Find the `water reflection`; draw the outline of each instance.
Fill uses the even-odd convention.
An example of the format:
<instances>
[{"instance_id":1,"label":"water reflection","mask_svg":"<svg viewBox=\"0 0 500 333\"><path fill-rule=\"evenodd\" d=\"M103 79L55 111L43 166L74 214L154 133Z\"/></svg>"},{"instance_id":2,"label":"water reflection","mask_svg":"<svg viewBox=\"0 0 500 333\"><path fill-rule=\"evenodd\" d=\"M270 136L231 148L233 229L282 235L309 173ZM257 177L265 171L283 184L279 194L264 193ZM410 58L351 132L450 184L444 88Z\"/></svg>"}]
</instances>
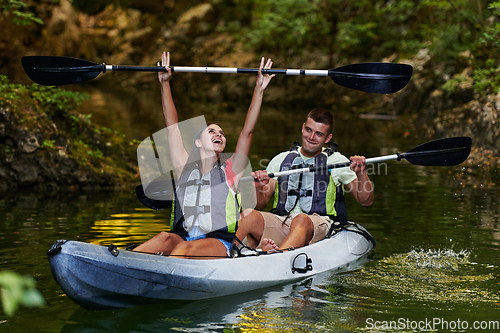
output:
<instances>
[{"instance_id":1,"label":"water reflection","mask_svg":"<svg viewBox=\"0 0 500 333\"><path fill-rule=\"evenodd\" d=\"M156 211L146 208L138 208L132 213L125 213L111 214L108 219L101 220L97 220L91 228L92 239L88 242L99 245L107 245L112 244L125 247L132 244L137 244L143 241L144 238L151 237L162 231L168 231L170 210L160 211Z\"/></svg>"},{"instance_id":2,"label":"water reflection","mask_svg":"<svg viewBox=\"0 0 500 333\"><path fill-rule=\"evenodd\" d=\"M322 309L326 303L336 306L339 315L353 305L345 302L340 306L334 301L323 299L332 293L325 284L331 276L327 274L296 283L215 299L190 302L183 302L179 301L162 304L131 309L97 312L90 318L86 310L80 309L74 312L68 324L63 327L62 332L83 332L91 329L96 332L105 331L123 331L164 332L169 330L188 332L220 332L224 330L242 332L315 332L338 330L342 325L326 326L325 321L317 319L322 317Z\"/></svg>"}]
</instances>

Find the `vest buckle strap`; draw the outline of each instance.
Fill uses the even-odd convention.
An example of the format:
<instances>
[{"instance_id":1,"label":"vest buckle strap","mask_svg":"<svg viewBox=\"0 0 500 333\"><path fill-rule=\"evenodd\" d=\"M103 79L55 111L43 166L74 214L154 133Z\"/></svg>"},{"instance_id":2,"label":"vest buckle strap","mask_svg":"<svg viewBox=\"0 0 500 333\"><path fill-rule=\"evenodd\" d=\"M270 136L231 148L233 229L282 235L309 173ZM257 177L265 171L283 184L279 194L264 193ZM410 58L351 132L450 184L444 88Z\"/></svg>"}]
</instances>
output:
<instances>
[{"instance_id":1,"label":"vest buckle strap","mask_svg":"<svg viewBox=\"0 0 500 333\"><path fill-rule=\"evenodd\" d=\"M311 196L312 194L312 190L310 190L300 189L300 191L299 196L302 197Z\"/></svg>"},{"instance_id":2,"label":"vest buckle strap","mask_svg":"<svg viewBox=\"0 0 500 333\"><path fill-rule=\"evenodd\" d=\"M210 206L185 206L183 211L184 215L185 218L190 216L193 215L199 215L203 214L210 213Z\"/></svg>"},{"instance_id":3,"label":"vest buckle strap","mask_svg":"<svg viewBox=\"0 0 500 333\"><path fill-rule=\"evenodd\" d=\"M294 189L288 191L288 196L297 196L304 197L311 196L313 195L313 191L309 189L310 190L302 189Z\"/></svg>"},{"instance_id":4,"label":"vest buckle strap","mask_svg":"<svg viewBox=\"0 0 500 333\"><path fill-rule=\"evenodd\" d=\"M292 166L288 168L291 169L301 169L310 167L314 166L314 165L303 162L302 163L294 165L292 165Z\"/></svg>"},{"instance_id":5,"label":"vest buckle strap","mask_svg":"<svg viewBox=\"0 0 500 333\"><path fill-rule=\"evenodd\" d=\"M197 213L198 214L202 214L210 212L210 206L198 206L196 207Z\"/></svg>"}]
</instances>

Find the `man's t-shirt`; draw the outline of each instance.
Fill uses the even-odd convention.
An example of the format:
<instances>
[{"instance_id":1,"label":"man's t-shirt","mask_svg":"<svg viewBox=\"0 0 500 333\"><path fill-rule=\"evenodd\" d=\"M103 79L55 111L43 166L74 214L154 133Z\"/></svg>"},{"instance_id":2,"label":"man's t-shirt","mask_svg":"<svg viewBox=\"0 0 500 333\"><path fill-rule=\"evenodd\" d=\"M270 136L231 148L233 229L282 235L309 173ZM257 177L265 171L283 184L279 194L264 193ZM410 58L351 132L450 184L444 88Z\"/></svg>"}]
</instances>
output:
<instances>
[{"instance_id":1,"label":"man's t-shirt","mask_svg":"<svg viewBox=\"0 0 500 333\"><path fill-rule=\"evenodd\" d=\"M343 167L330 170L330 175L334 182L336 186L349 184L357 178L356 173L348 167ZM289 152L283 152L275 156L269 163L266 169L267 173L275 173L280 171L280 167ZM349 160L345 156L335 151L332 155L328 156L327 161L327 165L333 164L349 162ZM303 212L300 207L300 204L297 204L291 213L296 212L300 213ZM300 147L298 151L301 157L306 164L310 158L305 157L302 153Z\"/></svg>"}]
</instances>

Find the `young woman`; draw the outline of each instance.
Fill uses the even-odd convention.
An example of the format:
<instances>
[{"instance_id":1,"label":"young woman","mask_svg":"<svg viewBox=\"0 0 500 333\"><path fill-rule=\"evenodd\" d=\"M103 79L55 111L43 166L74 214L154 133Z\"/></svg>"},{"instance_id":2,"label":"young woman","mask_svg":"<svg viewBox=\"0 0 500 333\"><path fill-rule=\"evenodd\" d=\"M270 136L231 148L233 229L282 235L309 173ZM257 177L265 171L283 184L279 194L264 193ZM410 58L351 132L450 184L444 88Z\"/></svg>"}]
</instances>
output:
<instances>
[{"instance_id":1,"label":"young woman","mask_svg":"<svg viewBox=\"0 0 500 333\"><path fill-rule=\"evenodd\" d=\"M210 123L199 131L195 137L192 148L189 155L183 145L181 133L178 126L178 117L171 93L169 80L172 74L170 68L170 53L162 53L162 66L166 67L167 72L158 73L161 90L162 104L172 164L176 175L176 192L171 232L162 232L134 249L134 251L157 253L184 258L202 258L211 259L229 255L231 241L236 230L237 220L239 218L238 183L248 162L248 157L253 133L261 107L264 91L274 75L262 75L262 68L270 69L272 65L271 59L261 60L252 100L248 110L243 128L239 136L234 154L228 159L224 153L226 139L222 128L214 123Z\"/></svg>"}]
</instances>

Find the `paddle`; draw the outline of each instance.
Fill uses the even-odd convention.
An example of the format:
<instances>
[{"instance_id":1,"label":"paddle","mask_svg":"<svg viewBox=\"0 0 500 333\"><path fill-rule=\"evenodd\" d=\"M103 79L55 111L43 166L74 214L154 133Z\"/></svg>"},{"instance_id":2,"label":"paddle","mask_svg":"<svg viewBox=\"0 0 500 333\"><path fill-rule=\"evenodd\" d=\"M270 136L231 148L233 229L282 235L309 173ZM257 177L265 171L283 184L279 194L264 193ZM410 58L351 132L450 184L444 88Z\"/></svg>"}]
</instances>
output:
<instances>
[{"instance_id":1,"label":"paddle","mask_svg":"<svg viewBox=\"0 0 500 333\"><path fill-rule=\"evenodd\" d=\"M337 84L346 87L366 92L385 94L397 92L406 86L412 76L412 66L404 64L390 63L363 63L354 64L328 70L275 69L262 69L263 74L299 75L320 76L329 76ZM24 56L22 62L25 72L30 79L39 84L53 86L84 82L96 78L101 72L114 71L137 71L158 72L167 71L163 66L146 67L134 66L122 66L99 64L76 58L53 56ZM258 69L215 67L204 67L170 66L172 72L219 73L238 73L256 74Z\"/></svg>"},{"instance_id":2,"label":"paddle","mask_svg":"<svg viewBox=\"0 0 500 333\"><path fill-rule=\"evenodd\" d=\"M470 153L472 141L470 137L454 137L435 140L420 145L405 153L399 153L366 159L366 163L377 163L385 161L406 159L410 164L425 166L450 166L457 165L466 160ZM311 172L346 167L350 167L350 162L346 162L323 166L299 168L269 174L269 178L273 178L307 172ZM253 180L252 176L240 179L243 181Z\"/></svg>"},{"instance_id":3,"label":"paddle","mask_svg":"<svg viewBox=\"0 0 500 333\"><path fill-rule=\"evenodd\" d=\"M172 205L172 200L166 200L154 199L150 198L152 195L148 193L148 197L144 191L142 183L136 187L136 195L140 202L146 207L156 210L162 210L166 208L170 208ZM170 193L165 193L165 191L161 192L161 196L163 199L165 194L172 198L173 196L173 191L167 191ZM162 185L160 180L160 182L153 182L149 184L157 187ZM163 186L163 188L169 188L164 186ZM158 196L160 197L160 193ZM148 188L149 191L149 185Z\"/></svg>"},{"instance_id":4,"label":"paddle","mask_svg":"<svg viewBox=\"0 0 500 333\"><path fill-rule=\"evenodd\" d=\"M366 159L366 163L377 163L385 161L406 159L410 164L425 166L450 166L457 165L466 160L470 153L472 141L470 137L454 137L435 140L420 145L405 153L399 153ZM308 167L288 170L269 174L269 178L274 178L294 174L332 169L346 167L350 167L350 162L340 163L315 167ZM172 201L160 200L155 200L147 197L142 189L142 185L139 185L136 190L139 200L147 207L158 210L170 207ZM152 182L148 187L148 193L151 185L155 184L153 188L158 192L161 187L161 182ZM240 180L245 181L254 180L254 177L245 177Z\"/></svg>"}]
</instances>

